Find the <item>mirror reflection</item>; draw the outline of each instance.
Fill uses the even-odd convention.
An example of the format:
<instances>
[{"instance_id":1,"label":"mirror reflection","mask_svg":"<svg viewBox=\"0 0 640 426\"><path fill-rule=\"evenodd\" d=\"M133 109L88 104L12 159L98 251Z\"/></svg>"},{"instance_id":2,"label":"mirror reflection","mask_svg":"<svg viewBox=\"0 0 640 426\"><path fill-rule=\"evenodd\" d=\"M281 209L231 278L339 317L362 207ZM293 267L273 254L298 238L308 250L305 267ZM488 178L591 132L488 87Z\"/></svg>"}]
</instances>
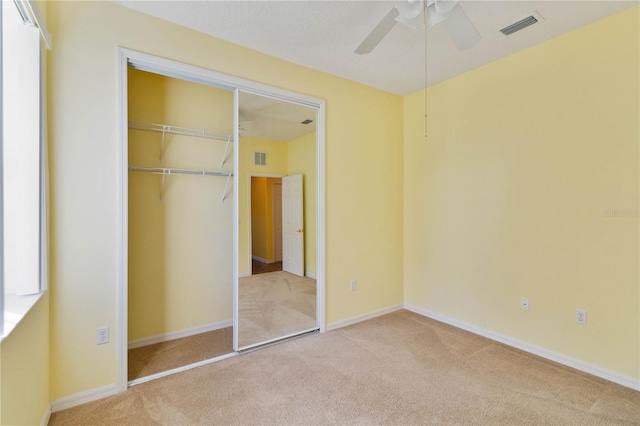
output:
<instances>
[{"instance_id":1,"label":"mirror reflection","mask_svg":"<svg viewBox=\"0 0 640 426\"><path fill-rule=\"evenodd\" d=\"M239 92L239 177L238 312L238 349L255 346L317 329L316 294L316 109L305 106L248 93Z\"/></svg>"}]
</instances>

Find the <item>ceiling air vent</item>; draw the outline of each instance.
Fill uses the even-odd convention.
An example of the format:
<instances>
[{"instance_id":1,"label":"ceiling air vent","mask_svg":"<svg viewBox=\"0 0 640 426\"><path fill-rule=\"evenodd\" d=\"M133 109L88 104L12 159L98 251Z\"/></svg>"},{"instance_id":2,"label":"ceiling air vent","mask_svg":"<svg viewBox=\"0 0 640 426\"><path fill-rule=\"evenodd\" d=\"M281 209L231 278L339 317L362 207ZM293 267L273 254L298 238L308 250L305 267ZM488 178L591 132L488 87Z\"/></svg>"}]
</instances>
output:
<instances>
[{"instance_id":1,"label":"ceiling air vent","mask_svg":"<svg viewBox=\"0 0 640 426\"><path fill-rule=\"evenodd\" d=\"M534 13L529 16L516 22L506 26L499 30L505 35L510 35L543 20L537 13Z\"/></svg>"},{"instance_id":2,"label":"ceiling air vent","mask_svg":"<svg viewBox=\"0 0 640 426\"><path fill-rule=\"evenodd\" d=\"M264 152L254 152L254 165L261 166L266 166L266 158L267 154Z\"/></svg>"}]
</instances>

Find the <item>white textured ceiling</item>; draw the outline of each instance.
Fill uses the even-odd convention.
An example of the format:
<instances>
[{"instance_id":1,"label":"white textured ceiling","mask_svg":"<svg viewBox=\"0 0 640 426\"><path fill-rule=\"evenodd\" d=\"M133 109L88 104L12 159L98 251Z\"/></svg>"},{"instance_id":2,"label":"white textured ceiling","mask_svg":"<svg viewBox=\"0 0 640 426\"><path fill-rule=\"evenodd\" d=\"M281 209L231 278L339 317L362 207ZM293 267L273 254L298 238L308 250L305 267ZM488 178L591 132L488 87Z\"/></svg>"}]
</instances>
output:
<instances>
[{"instance_id":1,"label":"white textured ceiling","mask_svg":"<svg viewBox=\"0 0 640 426\"><path fill-rule=\"evenodd\" d=\"M387 1L346 0L338 1L290 1L254 0L248 1L120 1L125 6L288 61L339 76L392 93L405 95L425 88L425 30L412 30L398 23L371 54L359 56L352 52L395 3ZM482 36L482 40L468 51L459 51L437 26L427 30L427 64L428 86L435 84L638 4L638 0L630 1L500 1L477 0L459 2ZM510 36L504 36L498 29L529 15L534 10L545 20Z\"/></svg>"},{"instance_id":2,"label":"white textured ceiling","mask_svg":"<svg viewBox=\"0 0 640 426\"><path fill-rule=\"evenodd\" d=\"M261 138L287 142L316 131L316 109L267 97L241 92L239 96L239 131L241 136ZM301 124L306 120L313 120L308 124Z\"/></svg>"}]
</instances>

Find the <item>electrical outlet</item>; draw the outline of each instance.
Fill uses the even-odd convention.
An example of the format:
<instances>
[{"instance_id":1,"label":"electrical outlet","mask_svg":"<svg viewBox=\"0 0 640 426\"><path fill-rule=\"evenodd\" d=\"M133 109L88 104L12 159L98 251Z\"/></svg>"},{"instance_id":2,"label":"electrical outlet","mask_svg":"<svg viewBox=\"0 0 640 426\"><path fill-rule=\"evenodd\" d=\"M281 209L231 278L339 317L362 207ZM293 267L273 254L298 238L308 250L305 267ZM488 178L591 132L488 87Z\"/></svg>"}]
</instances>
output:
<instances>
[{"instance_id":1,"label":"electrical outlet","mask_svg":"<svg viewBox=\"0 0 640 426\"><path fill-rule=\"evenodd\" d=\"M530 306L529 299L526 297L521 297L520 302L520 307L522 310L529 311Z\"/></svg>"},{"instance_id":2,"label":"electrical outlet","mask_svg":"<svg viewBox=\"0 0 640 426\"><path fill-rule=\"evenodd\" d=\"M350 283L350 289L351 291L355 291L357 287L356 286L356 280L351 280Z\"/></svg>"},{"instance_id":3,"label":"electrical outlet","mask_svg":"<svg viewBox=\"0 0 640 426\"><path fill-rule=\"evenodd\" d=\"M102 327L97 329L97 338L96 340L98 345L108 343L109 341L109 327Z\"/></svg>"},{"instance_id":4,"label":"electrical outlet","mask_svg":"<svg viewBox=\"0 0 640 426\"><path fill-rule=\"evenodd\" d=\"M576 309L575 315L575 319L577 323L584 325L588 324L587 323L587 314L586 310L584 310Z\"/></svg>"}]
</instances>

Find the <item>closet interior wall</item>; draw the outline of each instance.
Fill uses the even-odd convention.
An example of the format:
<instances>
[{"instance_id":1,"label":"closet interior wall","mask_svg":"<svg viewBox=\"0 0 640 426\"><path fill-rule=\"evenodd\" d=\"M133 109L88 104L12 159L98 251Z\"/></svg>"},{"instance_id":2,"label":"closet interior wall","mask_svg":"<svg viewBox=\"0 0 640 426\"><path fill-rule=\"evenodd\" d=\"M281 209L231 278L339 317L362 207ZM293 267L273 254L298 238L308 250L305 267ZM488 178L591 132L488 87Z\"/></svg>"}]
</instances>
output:
<instances>
[{"instance_id":1,"label":"closet interior wall","mask_svg":"<svg viewBox=\"0 0 640 426\"><path fill-rule=\"evenodd\" d=\"M129 201L128 324L129 344L182 332L217 328L232 321L233 309L233 200L230 184L224 203L220 202L228 178L215 176L166 175L164 184L162 175L129 172ZM128 98L129 120L186 127L222 135L233 135L233 92L138 70L128 69ZM129 129L129 165L168 168L233 171L233 149L229 149L225 163L221 166L226 146L225 141L170 134L165 135L164 149L161 156L161 133Z\"/></svg>"}]
</instances>

